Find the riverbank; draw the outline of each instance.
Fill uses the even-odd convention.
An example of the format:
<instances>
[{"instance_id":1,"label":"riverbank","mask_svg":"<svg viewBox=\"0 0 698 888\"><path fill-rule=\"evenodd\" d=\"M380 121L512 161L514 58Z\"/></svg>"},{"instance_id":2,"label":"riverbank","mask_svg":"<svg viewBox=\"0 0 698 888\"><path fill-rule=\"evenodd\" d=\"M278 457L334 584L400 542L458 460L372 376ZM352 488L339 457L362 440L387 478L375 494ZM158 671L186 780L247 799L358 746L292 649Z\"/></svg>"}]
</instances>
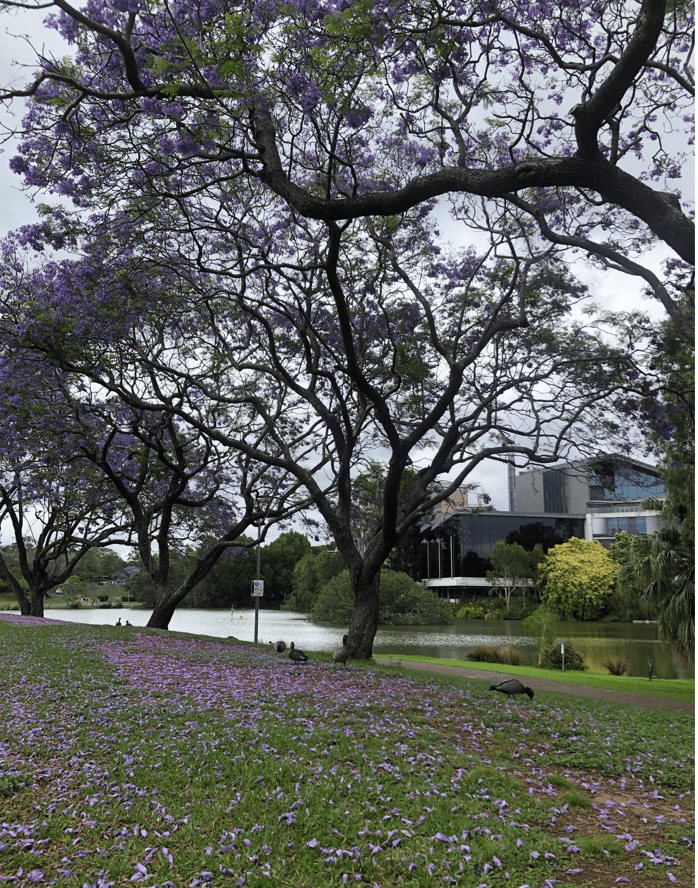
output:
<instances>
[{"instance_id":1,"label":"riverbank","mask_svg":"<svg viewBox=\"0 0 698 888\"><path fill-rule=\"evenodd\" d=\"M653 660L655 677L662 679L694 679L693 664L682 664L668 645L657 638L657 626L610 623L561 623L559 634L583 654L589 669L586 674L609 675L605 663L613 659L622 659L628 663L628 673L642 681L647 678L647 660ZM527 663L534 664L536 656L535 639L527 637L522 624L511 621L474 621L459 621L446 627L380 626L374 642L375 656L412 656L440 658L456 662L467 657L467 651L474 646L516 647ZM258 638L264 641L284 640L288 645L292 639L300 648L330 652L339 646L346 627L314 624L303 613L260 609ZM170 626L171 630L225 638L232 635L244 641L254 640L254 610L204 609L180 608L175 611ZM129 621L135 625L145 626L151 614L151 609L126 607L118 609L86 608L75 609L51 608L46 617L95 625Z\"/></svg>"},{"instance_id":2,"label":"riverbank","mask_svg":"<svg viewBox=\"0 0 698 888\"><path fill-rule=\"evenodd\" d=\"M691 705L695 704L695 679L642 679L630 676L618 676L567 670L561 671L531 667L521 667L472 661L398 655L380 655L377 660L386 664L398 663L406 667L456 676L460 675L488 681L501 681L504 675L518 677L535 690L536 686L554 691L557 685L565 685L571 688L568 692L584 695L584 689L602 690L611 693L662 698Z\"/></svg>"},{"instance_id":3,"label":"riverbank","mask_svg":"<svg viewBox=\"0 0 698 888\"><path fill-rule=\"evenodd\" d=\"M0 718L3 754L0 767L0 876L14 885L106 886L142 882L152 888L190 886L327 885L364 884L388 888L394 884L540 885L555 879L567 885L655 884L657 878L693 885L693 720L687 715L555 695L524 705L484 690L482 681L439 682L392 667L352 663L349 669L333 666L325 653L300 666L257 645L127 627L97 626L0 616Z\"/></svg>"},{"instance_id":4,"label":"riverbank","mask_svg":"<svg viewBox=\"0 0 698 888\"><path fill-rule=\"evenodd\" d=\"M510 671L508 675L518 677L540 697L540 692L564 694L631 706L642 706L669 711L682 711L691 714L695 713L695 702L673 696L668 698L660 691L653 693L634 693L621 690L617 688L607 689L592 685L572 684L559 679L551 680L527 677L519 672ZM503 680L502 672L492 672L485 669L476 669L433 662L426 662L415 660L376 658L377 663L459 679L465 678L488 683L497 683Z\"/></svg>"}]
</instances>

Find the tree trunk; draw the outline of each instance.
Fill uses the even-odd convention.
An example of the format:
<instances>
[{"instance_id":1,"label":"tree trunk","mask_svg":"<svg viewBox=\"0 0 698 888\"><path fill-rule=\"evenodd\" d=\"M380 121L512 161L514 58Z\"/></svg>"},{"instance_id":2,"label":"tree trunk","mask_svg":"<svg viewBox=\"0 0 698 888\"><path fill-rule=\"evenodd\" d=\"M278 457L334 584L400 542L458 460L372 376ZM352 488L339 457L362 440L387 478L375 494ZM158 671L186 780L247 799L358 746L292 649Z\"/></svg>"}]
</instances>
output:
<instances>
[{"instance_id":1,"label":"tree trunk","mask_svg":"<svg viewBox=\"0 0 698 888\"><path fill-rule=\"evenodd\" d=\"M22 589L18 587L19 588L13 589L20 608L20 612L22 616L27 616L31 615L31 604L29 600Z\"/></svg>"},{"instance_id":2,"label":"tree trunk","mask_svg":"<svg viewBox=\"0 0 698 888\"><path fill-rule=\"evenodd\" d=\"M370 659L372 655L372 646L378 626L380 581L380 571L378 571L372 580L367 583L363 582L359 579L353 591L354 595L354 607L349 632L348 646L354 659Z\"/></svg>"},{"instance_id":3,"label":"tree trunk","mask_svg":"<svg viewBox=\"0 0 698 888\"><path fill-rule=\"evenodd\" d=\"M37 617L44 617L44 591L37 592L32 590L31 596L30 615Z\"/></svg>"},{"instance_id":4,"label":"tree trunk","mask_svg":"<svg viewBox=\"0 0 698 888\"><path fill-rule=\"evenodd\" d=\"M11 590L17 600L20 610L21 616L27 616L31 615L31 606L30 601L17 579L10 572L0 556L0 577Z\"/></svg>"},{"instance_id":5,"label":"tree trunk","mask_svg":"<svg viewBox=\"0 0 698 888\"><path fill-rule=\"evenodd\" d=\"M158 589L156 592L154 609L146 625L147 628L161 629L167 630L171 619L178 603L185 596L178 594L178 591L170 592L166 589Z\"/></svg>"}]
</instances>

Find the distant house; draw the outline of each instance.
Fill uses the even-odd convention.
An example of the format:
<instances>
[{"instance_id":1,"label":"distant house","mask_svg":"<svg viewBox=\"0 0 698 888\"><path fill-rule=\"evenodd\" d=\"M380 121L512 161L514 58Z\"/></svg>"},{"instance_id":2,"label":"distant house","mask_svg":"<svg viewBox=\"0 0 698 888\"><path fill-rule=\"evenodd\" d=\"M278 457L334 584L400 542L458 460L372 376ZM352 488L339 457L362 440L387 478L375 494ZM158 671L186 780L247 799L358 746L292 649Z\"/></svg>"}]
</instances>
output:
<instances>
[{"instance_id":1,"label":"distant house","mask_svg":"<svg viewBox=\"0 0 698 888\"><path fill-rule=\"evenodd\" d=\"M579 461L517 472L510 467L509 486L510 511L504 512L468 508L444 512L422 530L420 545L421 576L423 584L438 591L444 597L456 602L491 589L484 575L491 569L489 556L496 542L518 543L530 551L539 543L545 551L574 537L598 541L607 549L613 543L615 533L624 530L632 535L656 532L658 525L658 512L643 507L643 500L651 497L665 499L666 489L655 467L620 455L600 455L594 461Z\"/></svg>"}]
</instances>

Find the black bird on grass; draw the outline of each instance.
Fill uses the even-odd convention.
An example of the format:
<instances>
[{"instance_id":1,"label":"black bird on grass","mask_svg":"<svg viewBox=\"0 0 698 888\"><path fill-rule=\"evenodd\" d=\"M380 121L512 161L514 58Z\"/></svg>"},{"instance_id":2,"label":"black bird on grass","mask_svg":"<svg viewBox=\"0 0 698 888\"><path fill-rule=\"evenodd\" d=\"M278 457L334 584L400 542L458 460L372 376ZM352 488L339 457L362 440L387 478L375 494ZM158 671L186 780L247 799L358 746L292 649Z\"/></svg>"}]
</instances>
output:
<instances>
[{"instance_id":1,"label":"black bird on grass","mask_svg":"<svg viewBox=\"0 0 698 888\"><path fill-rule=\"evenodd\" d=\"M529 687L525 686L518 680L514 679L510 679L494 685L490 686L489 690L495 690L504 693L510 697L520 694L527 694L530 700L534 698L534 691Z\"/></svg>"},{"instance_id":2,"label":"black bird on grass","mask_svg":"<svg viewBox=\"0 0 698 888\"><path fill-rule=\"evenodd\" d=\"M281 640L276 642L269 642L273 649L278 653L283 653L286 649L286 645L284 641Z\"/></svg>"},{"instance_id":3,"label":"black bird on grass","mask_svg":"<svg viewBox=\"0 0 698 888\"><path fill-rule=\"evenodd\" d=\"M342 642L342 646L334 651L332 659L334 663L344 663L345 669L350 656L350 652L347 646L348 640L348 635L344 634Z\"/></svg>"},{"instance_id":4,"label":"black bird on grass","mask_svg":"<svg viewBox=\"0 0 698 888\"><path fill-rule=\"evenodd\" d=\"M301 650L295 648L294 642L290 642L290 649L288 655L289 659L294 662L307 662L309 659L307 655Z\"/></svg>"}]
</instances>

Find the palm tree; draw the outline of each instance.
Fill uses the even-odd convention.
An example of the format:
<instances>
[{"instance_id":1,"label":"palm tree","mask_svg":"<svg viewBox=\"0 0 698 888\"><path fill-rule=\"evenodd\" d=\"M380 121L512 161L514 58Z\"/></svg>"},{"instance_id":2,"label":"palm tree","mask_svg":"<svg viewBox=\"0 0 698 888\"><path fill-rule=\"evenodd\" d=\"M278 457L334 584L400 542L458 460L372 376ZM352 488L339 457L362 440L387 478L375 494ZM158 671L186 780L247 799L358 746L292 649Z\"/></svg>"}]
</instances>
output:
<instances>
[{"instance_id":1,"label":"palm tree","mask_svg":"<svg viewBox=\"0 0 698 888\"><path fill-rule=\"evenodd\" d=\"M693 658L695 654L695 561L693 551L689 549L678 522L667 515L664 503L654 500L646 504L664 514L663 524L656 533L632 538L628 560L620 567L620 578L625 581L636 582L643 586L642 598L649 604L657 607L660 634L673 643L678 652L684 656Z\"/></svg>"}]
</instances>

